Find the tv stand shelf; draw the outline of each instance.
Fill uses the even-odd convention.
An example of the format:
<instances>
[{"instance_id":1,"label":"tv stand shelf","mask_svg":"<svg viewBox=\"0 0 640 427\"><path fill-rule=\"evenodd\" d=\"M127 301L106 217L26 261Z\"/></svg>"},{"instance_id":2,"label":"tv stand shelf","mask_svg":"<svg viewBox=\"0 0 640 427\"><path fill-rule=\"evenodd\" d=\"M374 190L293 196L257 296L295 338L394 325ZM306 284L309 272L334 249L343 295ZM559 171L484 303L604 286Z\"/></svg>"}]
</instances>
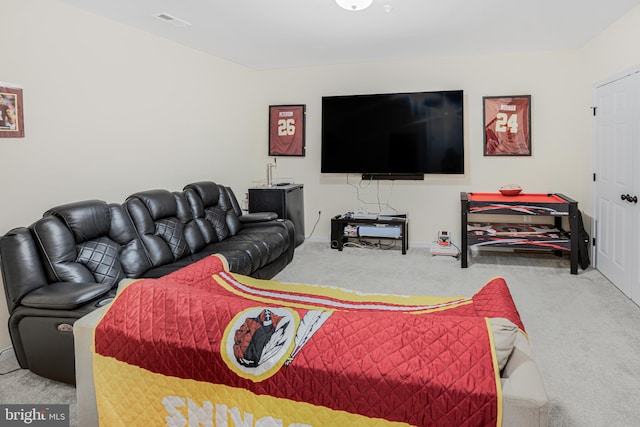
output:
<instances>
[{"instance_id":1,"label":"tv stand shelf","mask_svg":"<svg viewBox=\"0 0 640 427\"><path fill-rule=\"evenodd\" d=\"M402 246L402 254L405 255L408 249L408 218L404 217L400 217L387 219L376 219L354 218L348 214L334 216L331 220L331 248L342 251L345 243L352 239L361 239L359 238L374 239L401 240ZM359 226L364 225L387 226L396 226L400 228L400 237L376 236L351 236L345 235L345 227L349 225Z\"/></svg>"}]
</instances>

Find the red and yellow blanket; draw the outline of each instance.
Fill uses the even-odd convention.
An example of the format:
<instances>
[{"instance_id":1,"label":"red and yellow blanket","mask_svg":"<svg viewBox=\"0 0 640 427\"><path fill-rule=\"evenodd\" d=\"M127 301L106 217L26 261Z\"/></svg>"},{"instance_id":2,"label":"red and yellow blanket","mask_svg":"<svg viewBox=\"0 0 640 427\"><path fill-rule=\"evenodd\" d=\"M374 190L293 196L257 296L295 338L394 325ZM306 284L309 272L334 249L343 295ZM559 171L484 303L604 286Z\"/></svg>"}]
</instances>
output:
<instances>
[{"instance_id":1,"label":"red and yellow blanket","mask_svg":"<svg viewBox=\"0 0 640 427\"><path fill-rule=\"evenodd\" d=\"M471 298L448 298L365 294L336 288L264 281L229 273L224 258L215 255L162 278L137 280L121 291L95 330L94 378L101 425L198 425L224 427L247 426L375 426L398 425L435 426L499 426L501 422L501 385L488 317L504 317L524 329L504 279L493 279Z\"/></svg>"}]
</instances>

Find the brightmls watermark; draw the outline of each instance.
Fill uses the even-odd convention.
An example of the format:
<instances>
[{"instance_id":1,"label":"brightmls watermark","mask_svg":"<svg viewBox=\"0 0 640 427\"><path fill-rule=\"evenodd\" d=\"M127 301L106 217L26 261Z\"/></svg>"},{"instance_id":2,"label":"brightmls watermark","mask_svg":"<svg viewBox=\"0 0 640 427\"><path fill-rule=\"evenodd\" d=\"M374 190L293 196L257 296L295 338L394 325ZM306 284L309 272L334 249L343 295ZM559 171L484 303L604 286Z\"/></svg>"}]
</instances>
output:
<instances>
[{"instance_id":1,"label":"brightmls watermark","mask_svg":"<svg viewBox=\"0 0 640 427\"><path fill-rule=\"evenodd\" d=\"M42 404L0 404L0 427L28 426L45 427L69 427L69 404L52 404L48 405Z\"/></svg>"}]
</instances>

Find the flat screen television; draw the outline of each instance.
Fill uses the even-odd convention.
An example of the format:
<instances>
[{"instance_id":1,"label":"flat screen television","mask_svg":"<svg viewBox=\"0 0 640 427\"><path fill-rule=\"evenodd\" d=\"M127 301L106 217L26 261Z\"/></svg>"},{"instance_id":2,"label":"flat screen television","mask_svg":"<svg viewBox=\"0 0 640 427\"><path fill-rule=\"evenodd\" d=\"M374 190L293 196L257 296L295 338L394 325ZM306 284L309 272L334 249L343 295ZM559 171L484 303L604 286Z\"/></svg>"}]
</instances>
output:
<instances>
[{"instance_id":1,"label":"flat screen television","mask_svg":"<svg viewBox=\"0 0 640 427\"><path fill-rule=\"evenodd\" d=\"M424 174L464 174L464 165L463 90L446 91L337 96L322 97L321 173L362 173L364 178L389 179L424 179Z\"/></svg>"}]
</instances>

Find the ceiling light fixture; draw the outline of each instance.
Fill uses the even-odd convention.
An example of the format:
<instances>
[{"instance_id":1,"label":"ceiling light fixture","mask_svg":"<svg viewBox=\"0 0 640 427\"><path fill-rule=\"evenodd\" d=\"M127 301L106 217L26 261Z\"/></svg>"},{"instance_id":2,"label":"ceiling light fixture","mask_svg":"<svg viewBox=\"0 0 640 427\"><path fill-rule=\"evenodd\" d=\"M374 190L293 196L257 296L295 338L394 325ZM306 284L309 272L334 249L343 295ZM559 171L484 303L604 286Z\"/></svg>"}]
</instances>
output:
<instances>
[{"instance_id":1,"label":"ceiling light fixture","mask_svg":"<svg viewBox=\"0 0 640 427\"><path fill-rule=\"evenodd\" d=\"M363 10L367 8L372 4L373 0L336 0L336 3L341 7L347 10L354 11L359 11Z\"/></svg>"}]
</instances>

